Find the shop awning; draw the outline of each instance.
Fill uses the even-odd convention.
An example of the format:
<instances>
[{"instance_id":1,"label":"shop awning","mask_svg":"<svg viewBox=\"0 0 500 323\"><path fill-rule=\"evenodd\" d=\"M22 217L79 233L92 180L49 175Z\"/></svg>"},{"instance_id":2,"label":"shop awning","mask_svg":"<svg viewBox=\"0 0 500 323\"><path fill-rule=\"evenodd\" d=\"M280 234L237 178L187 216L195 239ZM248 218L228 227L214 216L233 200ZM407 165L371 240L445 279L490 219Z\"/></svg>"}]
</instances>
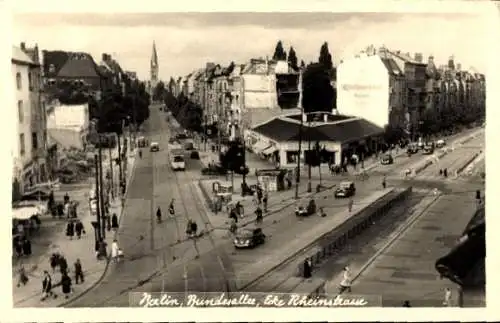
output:
<instances>
[{"instance_id":1,"label":"shop awning","mask_svg":"<svg viewBox=\"0 0 500 323\"><path fill-rule=\"evenodd\" d=\"M255 153L260 153L271 146L267 143L263 141L258 141L258 142L254 144L252 148Z\"/></svg>"},{"instance_id":2,"label":"shop awning","mask_svg":"<svg viewBox=\"0 0 500 323\"><path fill-rule=\"evenodd\" d=\"M271 146L262 151L262 154L266 155L270 155L276 152L277 150L278 152L278 148L274 146Z\"/></svg>"},{"instance_id":3,"label":"shop awning","mask_svg":"<svg viewBox=\"0 0 500 323\"><path fill-rule=\"evenodd\" d=\"M36 207L24 207L20 208L16 208L12 209L12 218L16 220L26 220L30 219L33 215L39 215L40 213L38 208Z\"/></svg>"}]
</instances>

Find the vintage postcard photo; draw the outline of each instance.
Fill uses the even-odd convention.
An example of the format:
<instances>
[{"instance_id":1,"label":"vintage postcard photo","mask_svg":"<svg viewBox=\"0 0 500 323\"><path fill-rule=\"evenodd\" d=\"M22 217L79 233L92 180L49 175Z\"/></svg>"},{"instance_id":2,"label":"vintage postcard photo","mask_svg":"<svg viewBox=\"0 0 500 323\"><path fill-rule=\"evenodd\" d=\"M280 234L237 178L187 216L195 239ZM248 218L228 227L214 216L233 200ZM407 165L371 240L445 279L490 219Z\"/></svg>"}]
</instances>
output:
<instances>
[{"instance_id":1,"label":"vintage postcard photo","mask_svg":"<svg viewBox=\"0 0 500 323\"><path fill-rule=\"evenodd\" d=\"M340 308L486 308L485 181L486 86L489 57L488 19L478 11L459 11L443 3L443 10L430 12L358 12L221 12L92 13L14 12L11 63L15 135L12 140L12 201L11 212L12 250L12 299L14 309L29 308L298 308L310 310Z\"/></svg>"}]
</instances>

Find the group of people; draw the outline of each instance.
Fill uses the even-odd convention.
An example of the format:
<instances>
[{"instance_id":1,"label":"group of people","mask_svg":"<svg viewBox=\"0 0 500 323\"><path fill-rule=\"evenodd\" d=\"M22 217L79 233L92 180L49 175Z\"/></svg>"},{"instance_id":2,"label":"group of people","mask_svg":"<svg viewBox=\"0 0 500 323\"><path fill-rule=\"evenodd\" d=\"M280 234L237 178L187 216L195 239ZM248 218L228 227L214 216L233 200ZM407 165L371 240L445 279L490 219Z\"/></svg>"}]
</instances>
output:
<instances>
[{"instance_id":1,"label":"group of people","mask_svg":"<svg viewBox=\"0 0 500 323\"><path fill-rule=\"evenodd\" d=\"M439 171L439 175L444 177L445 178L449 177L448 176L448 172L447 168L443 168L445 169L440 169Z\"/></svg>"},{"instance_id":2,"label":"group of people","mask_svg":"<svg viewBox=\"0 0 500 323\"><path fill-rule=\"evenodd\" d=\"M175 215L175 209L174 204L175 200L173 197L169 205L169 213L170 217L174 217ZM161 223L162 221L162 214L161 209L162 208L158 207L156 212L157 222L157 223Z\"/></svg>"},{"instance_id":3,"label":"group of people","mask_svg":"<svg viewBox=\"0 0 500 323\"><path fill-rule=\"evenodd\" d=\"M32 246L30 240L25 236L19 236L14 238L14 249L18 258L20 258L24 255L25 256L30 256L32 253Z\"/></svg>"}]
</instances>

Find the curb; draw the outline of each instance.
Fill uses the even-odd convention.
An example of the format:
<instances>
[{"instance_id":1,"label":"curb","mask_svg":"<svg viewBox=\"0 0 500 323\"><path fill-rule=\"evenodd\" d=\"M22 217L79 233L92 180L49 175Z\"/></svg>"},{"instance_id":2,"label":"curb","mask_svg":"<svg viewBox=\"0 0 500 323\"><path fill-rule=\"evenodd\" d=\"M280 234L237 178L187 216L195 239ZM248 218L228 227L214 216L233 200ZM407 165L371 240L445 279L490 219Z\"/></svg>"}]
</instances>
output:
<instances>
[{"instance_id":1,"label":"curb","mask_svg":"<svg viewBox=\"0 0 500 323\"><path fill-rule=\"evenodd\" d=\"M106 265L101 276L90 286L81 292L73 298L64 302L64 303L58 305L55 307L64 307L78 300L84 296L96 287L102 282L108 271L111 262L109 256L106 261ZM127 189L125 193L125 203L122 208L119 220L119 227L120 229L124 216L125 206L128 200L128 195L129 191L128 187L131 180L134 175L136 166L136 161L134 158L134 162L131 169L129 177L127 181ZM113 238L116 239L118 235L120 230L116 230L114 234Z\"/></svg>"},{"instance_id":2,"label":"curb","mask_svg":"<svg viewBox=\"0 0 500 323\"><path fill-rule=\"evenodd\" d=\"M467 167L468 166L476 160L480 154L481 153L476 153L470 158L461 166L455 171L455 177L458 177L460 173L462 173Z\"/></svg>"}]
</instances>

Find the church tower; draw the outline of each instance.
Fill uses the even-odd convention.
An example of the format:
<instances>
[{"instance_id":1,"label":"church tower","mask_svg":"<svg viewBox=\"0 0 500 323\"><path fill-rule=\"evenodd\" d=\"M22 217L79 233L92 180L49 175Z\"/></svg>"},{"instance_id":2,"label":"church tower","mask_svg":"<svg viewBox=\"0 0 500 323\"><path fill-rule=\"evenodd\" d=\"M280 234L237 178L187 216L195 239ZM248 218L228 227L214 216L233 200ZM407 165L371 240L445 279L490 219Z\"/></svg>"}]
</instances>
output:
<instances>
[{"instance_id":1,"label":"church tower","mask_svg":"<svg viewBox=\"0 0 500 323\"><path fill-rule=\"evenodd\" d=\"M155 42L153 42L152 57L151 56L150 67L150 95L152 95L155 88L158 83L159 66L158 62L158 58L156 49Z\"/></svg>"}]
</instances>

